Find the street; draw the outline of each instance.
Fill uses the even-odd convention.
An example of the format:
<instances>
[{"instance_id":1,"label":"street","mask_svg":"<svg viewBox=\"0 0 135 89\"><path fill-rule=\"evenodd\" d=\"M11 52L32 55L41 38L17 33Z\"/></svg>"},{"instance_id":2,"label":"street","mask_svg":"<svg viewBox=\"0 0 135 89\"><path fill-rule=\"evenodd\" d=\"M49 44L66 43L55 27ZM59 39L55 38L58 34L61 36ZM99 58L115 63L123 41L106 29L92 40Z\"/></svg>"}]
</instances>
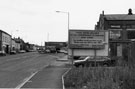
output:
<instances>
[{"instance_id":1,"label":"street","mask_svg":"<svg viewBox=\"0 0 135 89\"><path fill-rule=\"evenodd\" d=\"M29 52L31 53L26 53L14 55L10 55L2 57L0 57L0 88L15 88L21 84L27 79L35 73L37 73L43 69L43 67L45 71L45 67L49 66L55 63L56 64L58 64L54 62L56 62L56 59L60 58L66 55L62 54L40 54L36 52Z\"/></svg>"}]
</instances>

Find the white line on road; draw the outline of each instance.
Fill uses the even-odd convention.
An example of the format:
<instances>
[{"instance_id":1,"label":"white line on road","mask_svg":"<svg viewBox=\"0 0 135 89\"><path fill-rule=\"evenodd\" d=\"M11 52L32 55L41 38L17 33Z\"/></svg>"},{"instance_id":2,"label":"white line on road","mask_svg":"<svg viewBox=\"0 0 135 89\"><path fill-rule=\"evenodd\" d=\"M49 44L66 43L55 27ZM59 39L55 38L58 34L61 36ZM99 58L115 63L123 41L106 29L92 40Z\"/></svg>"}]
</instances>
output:
<instances>
[{"instance_id":1,"label":"white line on road","mask_svg":"<svg viewBox=\"0 0 135 89\"><path fill-rule=\"evenodd\" d=\"M37 73L38 73L38 71L34 73L29 77L25 78L22 83L18 85L15 89L19 89L27 82Z\"/></svg>"},{"instance_id":2,"label":"white line on road","mask_svg":"<svg viewBox=\"0 0 135 89\"><path fill-rule=\"evenodd\" d=\"M18 85L15 89L20 89L24 84L28 82L32 82L33 81L29 81L32 77L44 68L50 65L45 65L44 67L33 73L32 74L32 75L24 79L22 83Z\"/></svg>"}]
</instances>

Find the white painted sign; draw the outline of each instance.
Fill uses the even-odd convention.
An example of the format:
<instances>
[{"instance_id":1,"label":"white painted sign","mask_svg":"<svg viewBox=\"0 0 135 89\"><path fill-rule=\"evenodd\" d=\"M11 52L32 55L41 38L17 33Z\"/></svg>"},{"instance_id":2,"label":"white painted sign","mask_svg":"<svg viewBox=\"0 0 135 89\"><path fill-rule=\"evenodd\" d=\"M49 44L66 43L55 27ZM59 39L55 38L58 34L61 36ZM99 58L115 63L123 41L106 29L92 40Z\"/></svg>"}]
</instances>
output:
<instances>
[{"instance_id":1,"label":"white painted sign","mask_svg":"<svg viewBox=\"0 0 135 89\"><path fill-rule=\"evenodd\" d=\"M97 48L101 49L102 48L103 49L104 48L104 44L103 44L105 37L105 32L103 31L87 30L69 30L69 48L91 48L95 49L93 48L99 49Z\"/></svg>"},{"instance_id":2,"label":"white painted sign","mask_svg":"<svg viewBox=\"0 0 135 89\"><path fill-rule=\"evenodd\" d=\"M109 36L108 31L103 31L100 33L98 33L102 35L100 36L101 38L101 39L97 36L92 36L96 38L96 40L100 40L104 41L102 43L104 46L104 48L98 49L93 48L95 49L92 48L91 50L90 44L91 46L91 42L88 46L81 46L79 47L81 48L75 47L77 48L73 47L72 49L72 47L68 49L68 56L73 56L71 55L76 56L95 56L95 52L94 52L96 49L96 56L108 56L109 54L109 47L108 40ZM70 42L70 46L72 44L75 45L73 44L79 45L77 44L72 42L71 44ZM104 32L104 36L102 36L103 34ZM98 43L97 45L99 46ZM80 45L80 43L78 44ZM70 39L71 41L71 38ZM89 48L86 48L87 47Z\"/></svg>"}]
</instances>

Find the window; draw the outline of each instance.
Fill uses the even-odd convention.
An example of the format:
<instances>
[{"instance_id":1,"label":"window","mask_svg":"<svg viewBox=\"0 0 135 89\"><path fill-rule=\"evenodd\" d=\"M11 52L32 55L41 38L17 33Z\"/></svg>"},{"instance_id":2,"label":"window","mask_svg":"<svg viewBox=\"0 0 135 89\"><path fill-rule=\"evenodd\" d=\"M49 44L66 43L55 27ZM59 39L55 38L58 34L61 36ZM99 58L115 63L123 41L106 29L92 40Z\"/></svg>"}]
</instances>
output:
<instances>
[{"instance_id":1,"label":"window","mask_svg":"<svg viewBox=\"0 0 135 89\"><path fill-rule=\"evenodd\" d=\"M121 30L111 30L109 31L110 37L108 38L113 39L121 39Z\"/></svg>"},{"instance_id":2,"label":"window","mask_svg":"<svg viewBox=\"0 0 135 89\"><path fill-rule=\"evenodd\" d=\"M135 30L129 30L128 29L127 34L128 39L135 39Z\"/></svg>"},{"instance_id":3,"label":"window","mask_svg":"<svg viewBox=\"0 0 135 89\"><path fill-rule=\"evenodd\" d=\"M131 25L131 28L135 29L135 25Z\"/></svg>"}]
</instances>

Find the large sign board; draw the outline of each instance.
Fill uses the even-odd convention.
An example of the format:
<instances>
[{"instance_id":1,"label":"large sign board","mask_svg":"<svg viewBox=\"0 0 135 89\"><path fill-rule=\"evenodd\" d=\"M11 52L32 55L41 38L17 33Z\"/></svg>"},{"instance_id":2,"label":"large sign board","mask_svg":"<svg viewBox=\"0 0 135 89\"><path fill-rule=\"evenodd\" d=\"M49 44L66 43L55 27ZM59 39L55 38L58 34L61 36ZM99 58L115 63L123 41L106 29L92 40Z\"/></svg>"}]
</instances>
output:
<instances>
[{"instance_id":1,"label":"large sign board","mask_svg":"<svg viewBox=\"0 0 135 89\"><path fill-rule=\"evenodd\" d=\"M109 56L109 32L107 31L101 31L104 32L105 36L104 34L104 38L103 36L99 36L102 37L100 38L96 36L97 37L94 36L95 39L96 37L96 40L101 40L102 38L103 42L104 48L98 49L96 48L98 47L87 46L83 46L81 47L80 45L80 48L78 47L79 48L75 47L68 48L68 56L96 56L94 55L99 56ZM79 44L77 44L73 43L75 44L72 43L73 46L74 44L77 45ZM97 43L96 46L99 46ZM102 34L104 33L100 33L98 34ZM69 42L71 42L70 40ZM86 48L87 47L89 48Z\"/></svg>"},{"instance_id":2,"label":"large sign board","mask_svg":"<svg viewBox=\"0 0 135 89\"><path fill-rule=\"evenodd\" d=\"M78 49L82 48L97 49L103 49L105 47L103 41L104 43L105 37L105 32L103 31L87 30L69 30L69 48L72 48L70 49L75 48L80 48Z\"/></svg>"},{"instance_id":3,"label":"large sign board","mask_svg":"<svg viewBox=\"0 0 135 89\"><path fill-rule=\"evenodd\" d=\"M65 42L45 42L45 46L48 47L49 46L53 46L57 48L60 48L68 46L67 45L67 43Z\"/></svg>"}]
</instances>

